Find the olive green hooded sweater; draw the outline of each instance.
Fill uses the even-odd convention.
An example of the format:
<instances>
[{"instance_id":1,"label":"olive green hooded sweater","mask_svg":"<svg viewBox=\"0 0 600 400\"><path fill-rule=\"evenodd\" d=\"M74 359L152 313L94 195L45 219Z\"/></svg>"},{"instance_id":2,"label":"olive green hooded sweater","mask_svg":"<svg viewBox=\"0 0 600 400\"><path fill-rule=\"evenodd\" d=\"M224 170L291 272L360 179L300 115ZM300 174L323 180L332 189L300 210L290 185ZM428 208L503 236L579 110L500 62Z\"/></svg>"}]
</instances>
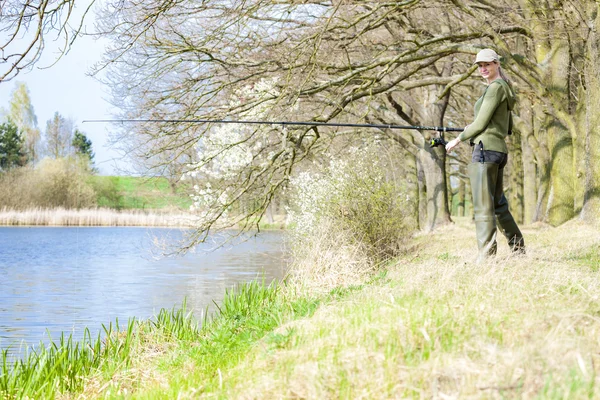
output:
<instances>
[{"instance_id":1,"label":"olive green hooded sweater","mask_svg":"<svg viewBox=\"0 0 600 400\"><path fill-rule=\"evenodd\" d=\"M475 104L475 117L474 122L467 126L463 132L459 135L461 141L469 140L477 145L481 141L485 150L498 151L496 152L509 153L504 139L508 134L509 128L510 112L513 108L515 101L515 97L513 92L507 82L499 78L489 84L484 93Z\"/></svg>"}]
</instances>

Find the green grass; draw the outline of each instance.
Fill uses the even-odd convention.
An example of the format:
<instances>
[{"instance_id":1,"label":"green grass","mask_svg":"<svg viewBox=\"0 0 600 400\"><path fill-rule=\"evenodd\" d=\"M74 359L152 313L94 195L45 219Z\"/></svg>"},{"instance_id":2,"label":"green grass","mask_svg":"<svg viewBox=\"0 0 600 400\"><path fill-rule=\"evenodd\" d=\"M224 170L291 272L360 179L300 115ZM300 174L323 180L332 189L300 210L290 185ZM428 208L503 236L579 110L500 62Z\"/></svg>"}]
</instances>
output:
<instances>
[{"instance_id":1,"label":"green grass","mask_svg":"<svg viewBox=\"0 0 600 400\"><path fill-rule=\"evenodd\" d=\"M192 314L186 311L185 301L181 308L169 310L163 309L150 321L130 321L126 331L120 332L118 324L104 328L104 335L92 339L87 329L82 341L78 342L64 335L57 341L51 341L49 345L41 344L22 359L13 360L8 349L2 351L0 362L0 398L16 399L25 398L51 398L67 393L95 397L97 389L110 398L110 392L119 397L128 391L127 380L114 379L122 371L126 371L132 362L140 362L137 355L147 353L149 348L176 347L154 367L171 375L173 381L185 386L199 378L211 391L219 387L218 370L229 368L239 361L252 345L262 338L271 335L270 340L281 343L273 329L288 320L309 315L317 308L320 300L312 298L297 298L290 300L275 285L267 286L256 282L241 285L227 292L215 315L205 318L201 327ZM192 362L198 366L190 376L183 366ZM159 390L158 397L169 396L168 390Z\"/></svg>"},{"instance_id":2,"label":"green grass","mask_svg":"<svg viewBox=\"0 0 600 400\"><path fill-rule=\"evenodd\" d=\"M47 345L42 343L33 349L29 349L23 358L16 358L10 354L10 349L3 349L1 353L0 365L1 369L0 378L0 395L9 399L33 398L38 399L50 399L61 393L68 392L77 392L82 390L85 376L99 369L110 371L126 367L128 362L134 339L134 332L135 320L130 320L124 333L120 331L118 320L115 325L103 326L104 334L92 339L89 329L85 330L83 340L74 342L72 335L67 336L63 333L58 340L52 341Z\"/></svg>"},{"instance_id":3,"label":"green grass","mask_svg":"<svg viewBox=\"0 0 600 400\"><path fill-rule=\"evenodd\" d=\"M158 177L149 178L145 177L103 176L95 176L91 178L98 193L98 206L116 209L156 209L171 208L188 209L191 204L191 200L187 194L185 186L180 186L174 193L166 178Z\"/></svg>"},{"instance_id":4,"label":"green grass","mask_svg":"<svg viewBox=\"0 0 600 400\"><path fill-rule=\"evenodd\" d=\"M167 389L151 390L151 398L176 397L176 393L182 390L190 390L197 382L201 382L203 391L217 391L222 384L222 376L219 371L224 371L235 366L256 343L267 336L267 340L281 347L282 341L291 340L293 333L288 332L283 336L272 331L285 322L311 315L320 303L319 299L306 297L290 298L275 285L265 286L257 282L252 282L228 291L215 316L206 320L192 347L183 342L174 356L163 359L159 366L162 371L169 374L174 385ZM180 368L183 365L195 365L193 369Z\"/></svg>"}]
</instances>

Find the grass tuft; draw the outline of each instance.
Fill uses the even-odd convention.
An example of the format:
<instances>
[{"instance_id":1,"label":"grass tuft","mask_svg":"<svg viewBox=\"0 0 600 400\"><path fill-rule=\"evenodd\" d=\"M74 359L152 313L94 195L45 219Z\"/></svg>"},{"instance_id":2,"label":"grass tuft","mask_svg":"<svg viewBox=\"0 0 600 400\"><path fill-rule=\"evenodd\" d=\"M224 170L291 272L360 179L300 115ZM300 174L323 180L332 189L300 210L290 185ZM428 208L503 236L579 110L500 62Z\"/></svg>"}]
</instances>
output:
<instances>
[{"instance_id":1,"label":"grass tuft","mask_svg":"<svg viewBox=\"0 0 600 400\"><path fill-rule=\"evenodd\" d=\"M72 335L67 336L63 334L55 341L51 340L49 344L41 343L36 347L27 351L24 357L20 358L11 355L10 349L3 349L1 355L0 394L9 399L32 398L39 399L56 397L59 393L80 391L83 387L84 377L99 368L113 369L126 367L134 340L134 332L135 320L130 320L126 330L121 333L118 321L114 325L103 326L104 334L92 339L89 329L85 329L82 341L74 341Z\"/></svg>"}]
</instances>

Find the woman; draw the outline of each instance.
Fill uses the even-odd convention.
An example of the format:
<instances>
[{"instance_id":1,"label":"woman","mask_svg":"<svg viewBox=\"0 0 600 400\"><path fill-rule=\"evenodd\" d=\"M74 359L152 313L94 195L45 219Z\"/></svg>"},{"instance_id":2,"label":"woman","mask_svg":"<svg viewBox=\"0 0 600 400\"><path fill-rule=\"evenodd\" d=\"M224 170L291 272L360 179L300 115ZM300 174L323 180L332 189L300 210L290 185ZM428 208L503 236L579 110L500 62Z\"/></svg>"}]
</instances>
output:
<instances>
[{"instance_id":1,"label":"woman","mask_svg":"<svg viewBox=\"0 0 600 400\"><path fill-rule=\"evenodd\" d=\"M450 151L463 141L469 140L474 149L468 170L471 184L474 216L479 253L477 261L480 262L497 252L496 235L496 219L501 230L506 237L513 253L525 254L525 247L523 237L509 209L508 204L503 192L503 174L508 152L505 140L511 129L512 121L511 111L515 102L515 97L500 66L498 53L491 49L484 49L477 54L475 62L482 77L487 81L488 85L484 93L475 104L475 119L457 138L447 143L446 151Z\"/></svg>"}]
</instances>

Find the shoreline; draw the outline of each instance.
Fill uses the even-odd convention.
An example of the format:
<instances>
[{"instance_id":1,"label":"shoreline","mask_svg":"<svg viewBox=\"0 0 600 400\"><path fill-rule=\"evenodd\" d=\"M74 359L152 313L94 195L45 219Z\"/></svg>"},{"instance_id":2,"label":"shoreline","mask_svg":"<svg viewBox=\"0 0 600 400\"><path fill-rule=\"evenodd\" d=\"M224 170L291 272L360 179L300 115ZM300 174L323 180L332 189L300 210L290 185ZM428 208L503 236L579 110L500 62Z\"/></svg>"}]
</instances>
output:
<instances>
[{"instance_id":1,"label":"shoreline","mask_svg":"<svg viewBox=\"0 0 600 400\"><path fill-rule=\"evenodd\" d=\"M179 210L172 210L152 209L144 210L136 209L118 210L106 208L73 209L57 208L48 209L40 208L34 208L26 210L13 210L5 207L0 210L0 227L138 227L189 228L195 228L196 215ZM260 223L260 230L277 230L286 229L285 217L279 216L271 221L267 218Z\"/></svg>"},{"instance_id":2,"label":"shoreline","mask_svg":"<svg viewBox=\"0 0 600 400\"><path fill-rule=\"evenodd\" d=\"M194 216L180 211L140 210L117 210L104 208L84 209L71 209L57 208L49 209L37 208L25 210L14 210L3 208L0 212L0 226L13 227L70 227L74 226L83 227L194 227Z\"/></svg>"}]
</instances>

